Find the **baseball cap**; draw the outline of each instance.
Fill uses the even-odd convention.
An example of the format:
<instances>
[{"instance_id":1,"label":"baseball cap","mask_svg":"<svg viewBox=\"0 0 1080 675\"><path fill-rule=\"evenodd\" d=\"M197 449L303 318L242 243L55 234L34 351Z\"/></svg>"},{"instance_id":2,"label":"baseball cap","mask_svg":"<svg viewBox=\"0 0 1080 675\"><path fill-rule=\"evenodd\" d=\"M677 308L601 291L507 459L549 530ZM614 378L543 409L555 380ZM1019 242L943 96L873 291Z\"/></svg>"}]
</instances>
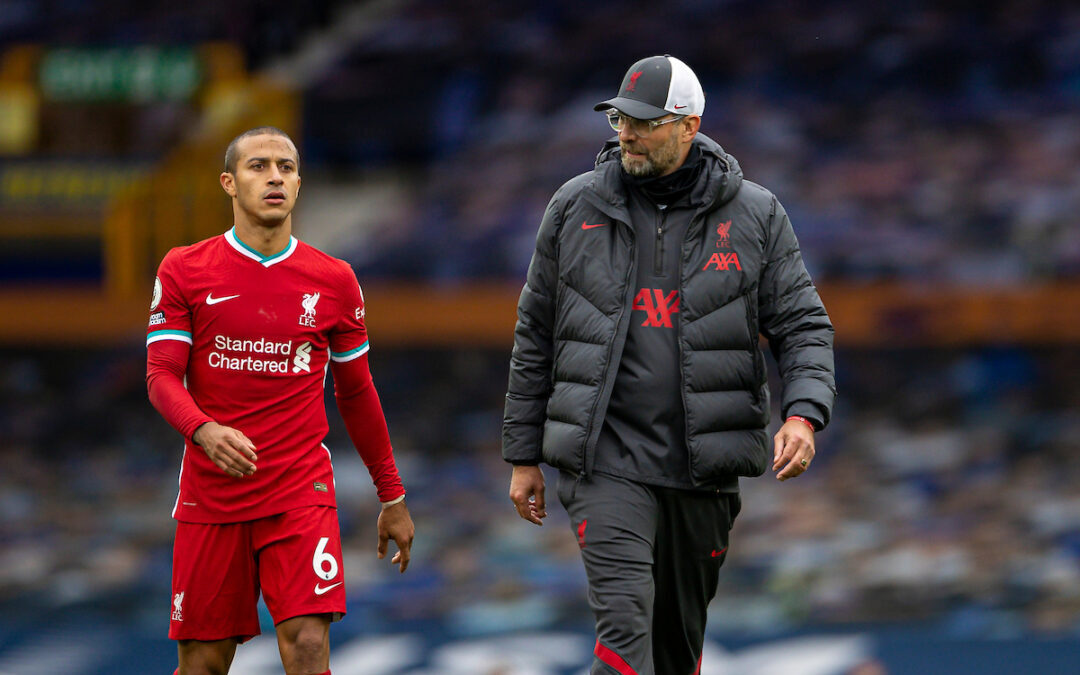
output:
<instances>
[{"instance_id":1,"label":"baseball cap","mask_svg":"<svg viewBox=\"0 0 1080 675\"><path fill-rule=\"evenodd\" d=\"M705 106L704 94L696 75L683 61L669 55L649 57L638 61L626 72L617 96L597 104L593 109L599 111L614 108L625 115L639 119L654 119L670 113L681 115L702 115Z\"/></svg>"}]
</instances>

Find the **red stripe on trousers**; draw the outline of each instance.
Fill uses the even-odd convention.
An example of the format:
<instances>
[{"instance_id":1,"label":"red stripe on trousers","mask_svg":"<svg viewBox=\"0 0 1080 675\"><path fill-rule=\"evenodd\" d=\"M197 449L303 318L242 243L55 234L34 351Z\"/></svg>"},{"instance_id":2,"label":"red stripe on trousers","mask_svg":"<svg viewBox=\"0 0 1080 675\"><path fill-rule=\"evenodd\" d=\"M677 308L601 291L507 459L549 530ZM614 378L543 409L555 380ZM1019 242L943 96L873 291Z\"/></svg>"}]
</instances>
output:
<instances>
[{"instance_id":1,"label":"red stripe on trousers","mask_svg":"<svg viewBox=\"0 0 1080 675\"><path fill-rule=\"evenodd\" d=\"M696 668L693 674L694 675L700 675L701 662L702 660L703 653L698 655L700 656L699 657Z\"/></svg>"},{"instance_id":2,"label":"red stripe on trousers","mask_svg":"<svg viewBox=\"0 0 1080 675\"><path fill-rule=\"evenodd\" d=\"M604 663L613 668L621 675L638 675L618 654L601 644L598 639L594 652L597 657Z\"/></svg>"}]
</instances>

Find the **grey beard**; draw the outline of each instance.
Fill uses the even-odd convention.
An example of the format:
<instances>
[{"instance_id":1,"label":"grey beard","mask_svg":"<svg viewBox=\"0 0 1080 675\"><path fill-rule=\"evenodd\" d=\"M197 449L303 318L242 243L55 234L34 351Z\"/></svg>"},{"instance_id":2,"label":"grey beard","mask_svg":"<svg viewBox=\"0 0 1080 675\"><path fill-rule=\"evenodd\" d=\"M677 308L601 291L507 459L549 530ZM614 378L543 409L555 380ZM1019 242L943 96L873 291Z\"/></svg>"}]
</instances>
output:
<instances>
[{"instance_id":1,"label":"grey beard","mask_svg":"<svg viewBox=\"0 0 1080 675\"><path fill-rule=\"evenodd\" d=\"M621 158L622 167L630 175L641 178L646 178L659 175L660 171L651 160L645 160L644 162L631 164L624 154Z\"/></svg>"},{"instance_id":2,"label":"grey beard","mask_svg":"<svg viewBox=\"0 0 1080 675\"><path fill-rule=\"evenodd\" d=\"M621 157L621 162L624 170L632 176L640 178L647 178L659 176L674 165L678 158L679 148L676 136L672 135L665 144L651 153L647 154L644 162L636 165L629 165L625 153Z\"/></svg>"}]
</instances>

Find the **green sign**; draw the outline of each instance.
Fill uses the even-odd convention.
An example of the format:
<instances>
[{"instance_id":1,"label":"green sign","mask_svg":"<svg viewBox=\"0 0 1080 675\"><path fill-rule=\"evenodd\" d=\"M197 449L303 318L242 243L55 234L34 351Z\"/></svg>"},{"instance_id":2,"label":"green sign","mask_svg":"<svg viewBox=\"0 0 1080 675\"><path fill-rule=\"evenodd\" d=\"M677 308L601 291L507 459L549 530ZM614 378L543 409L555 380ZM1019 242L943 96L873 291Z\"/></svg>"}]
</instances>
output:
<instances>
[{"instance_id":1,"label":"green sign","mask_svg":"<svg viewBox=\"0 0 1080 675\"><path fill-rule=\"evenodd\" d=\"M132 48L86 49L58 49L49 51L44 55L39 68L39 82L42 93L48 99L66 101L114 101L145 102L189 99L201 82L201 65L196 54L189 48L136 47Z\"/></svg>"}]
</instances>

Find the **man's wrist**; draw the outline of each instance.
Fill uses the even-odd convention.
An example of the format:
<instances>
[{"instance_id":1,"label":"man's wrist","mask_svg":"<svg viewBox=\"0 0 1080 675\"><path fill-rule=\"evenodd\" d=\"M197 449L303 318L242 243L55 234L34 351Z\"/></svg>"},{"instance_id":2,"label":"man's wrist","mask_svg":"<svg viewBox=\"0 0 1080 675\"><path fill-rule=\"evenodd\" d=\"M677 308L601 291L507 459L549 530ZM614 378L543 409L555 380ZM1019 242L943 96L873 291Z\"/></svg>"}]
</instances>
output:
<instances>
[{"instance_id":1,"label":"man's wrist","mask_svg":"<svg viewBox=\"0 0 1080 675\"><path fill-rule=\"evenodd\" d=\"M403 502L405 498L405 494L403 494L398 497L389 501L381 502L381 508L384 510L399 503Z\"/></svg>"},{"instance_id":2,"label":"man's wrist","mask_svg":"<svg viewBox=\"0 0 1080 675\"><path fill-rule=\"evenodd\" d=\"M816 431L815 424L808 419L804 417L797 415L789 415L786 419L786 421L796 420L805 424L812 430L810 431Z\"/></svg>"},{"instance_id":3,"label":"man's wrist","mask_svg":"<svg viewBox=\"0 0 1080 675\"><path fill-rule=\"evenodd\" d=\"M200 422L190 434L190 439L194 445L202 447L202 444L195 438L199 433L211 420Z\"/></svg>"}]
</instances>

